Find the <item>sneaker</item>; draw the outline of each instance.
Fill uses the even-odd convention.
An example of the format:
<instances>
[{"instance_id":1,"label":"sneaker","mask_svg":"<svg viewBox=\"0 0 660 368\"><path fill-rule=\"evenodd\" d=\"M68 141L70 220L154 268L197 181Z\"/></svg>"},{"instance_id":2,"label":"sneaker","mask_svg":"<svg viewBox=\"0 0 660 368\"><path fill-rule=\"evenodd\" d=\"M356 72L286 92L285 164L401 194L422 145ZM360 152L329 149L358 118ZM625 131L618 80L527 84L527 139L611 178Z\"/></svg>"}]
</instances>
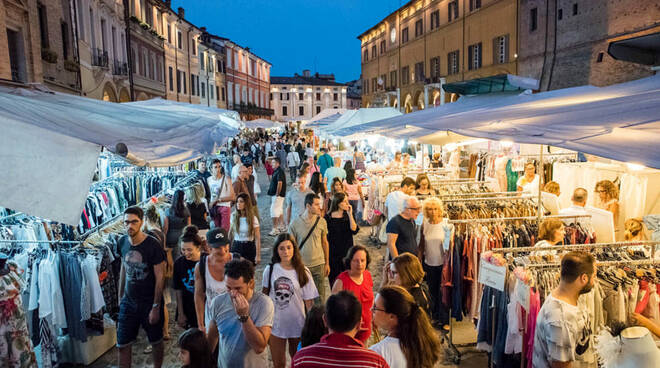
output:
<instances>
[{"instance_id":1,"label":"sneaker","mask_svg":"<svg viewBox=\"0 0 660 368\"><path fill-rule=\"evenodd\" d=\"M280 231L276 229L272 229L269 233L270 236L275 236L279 235Z\"/></svg>"},{"instance_id":2,"label":"sneaker","mask_svg":"<svg viewBox=\"0 0 660 368\"><path fill-rule=\"evenodd\" d=\"M153 350L153 349L152 345L146 345L148 346L144 349L143 353L146 354L151 354Z\"/></svg>"},{"instance_id":3,"label":"sneaker","mask_svg":"<svg viewBox=\"0 0 660 368\"><path fill-rule=\"evenodd\" d=\"M288 230L285 226L284 228L280 228L279 231L279 233L284 233L288 232Z\"/></svg>"}]
</instances>

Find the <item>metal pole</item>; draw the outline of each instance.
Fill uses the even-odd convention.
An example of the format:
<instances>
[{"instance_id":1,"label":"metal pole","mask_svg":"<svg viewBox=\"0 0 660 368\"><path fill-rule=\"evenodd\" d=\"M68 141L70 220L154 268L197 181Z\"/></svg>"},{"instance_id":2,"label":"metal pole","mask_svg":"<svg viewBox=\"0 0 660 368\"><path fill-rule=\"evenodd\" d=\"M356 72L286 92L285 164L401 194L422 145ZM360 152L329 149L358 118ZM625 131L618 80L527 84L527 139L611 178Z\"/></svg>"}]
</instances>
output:
<instances>
[{"instance_id":1,"label":"metal pole","mask_svg":"<svg viewBox=\"0 0 660 368\"><path fill-rule=\"evenodd\" d=\"M542 184L542 180L544 173L543 158L544 160L544 145L540 144L540 152L539 167L540 169L538 174L539 176L539 181L537 209L537 224L539 227L541 223L542 213L542 207L541 196Z\"/></svg>"}]
</instances>

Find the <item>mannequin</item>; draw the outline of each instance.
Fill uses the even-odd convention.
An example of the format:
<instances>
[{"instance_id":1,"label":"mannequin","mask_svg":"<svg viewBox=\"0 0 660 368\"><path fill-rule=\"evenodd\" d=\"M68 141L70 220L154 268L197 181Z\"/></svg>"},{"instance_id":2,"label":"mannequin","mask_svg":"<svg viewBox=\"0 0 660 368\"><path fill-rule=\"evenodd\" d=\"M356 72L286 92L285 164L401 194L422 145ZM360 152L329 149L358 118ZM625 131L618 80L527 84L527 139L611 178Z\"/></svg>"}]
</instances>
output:
<instances>
[{"instance_id":1,"label":"mannequin","mask_svg":"<svg viewBox=\"0 0 660 368\"><path fill-rule=\"evenodd\" d=\"M612 336L608 331L604 330L601 332L597 340L596 348L601 358L601 363L604 368L649 368L657 367L657 362L660 361L660 350L658 350L648 329L644 327L631 327L623 330L619 336Z\"/></svg>"}]
</instances>

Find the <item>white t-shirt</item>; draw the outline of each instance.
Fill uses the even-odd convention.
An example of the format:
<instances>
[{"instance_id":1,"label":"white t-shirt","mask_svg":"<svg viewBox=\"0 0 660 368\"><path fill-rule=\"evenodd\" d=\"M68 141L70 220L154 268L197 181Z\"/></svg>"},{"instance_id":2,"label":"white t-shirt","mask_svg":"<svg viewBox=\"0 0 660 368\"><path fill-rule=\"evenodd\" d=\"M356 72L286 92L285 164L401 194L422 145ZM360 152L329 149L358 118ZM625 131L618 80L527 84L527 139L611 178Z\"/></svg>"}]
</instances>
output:
<instances>
[{"instance_id":1,"label":"white t-shirt","mask_svg":"<svg viewBox=\"0 0 660 368\"><path fill-rule=\"evenodd\" d=\"M524 178L525 180L525 176L521 176L518 180L517 182L517 186L522 187L522 192L533 195L538 195L539 189L539 183L540 177L536 173L532 182L526 182L524 185L523 182Z\"/></svg>"},{"instance_id":2,"label":"white t-shirt","mask_svg":"<svg viewBox=\"0 0 660 368\"><path fill-rule=\"evenodd\" d=\"M305 300L311 300L319 296L310 271L305 267L305 271L308 276L308 282L301 288L299 283L297 274L295 270L284 270L278 262L273 266L273 270L270 280L270 291L269 295L274 304L274 315L272 331L273 335L280 338L299 338L305 321ZM270 268L270 264L263 270L262 287L268 287Z\"/></svg>"},{"instance_id":3,"label":"white t-shirt","mask_svg":"<svg viewBox=\"0 0 660 368\"><path fill-rule=\"evenodd\" d=\"M423 223L424 239L425 240L424 263L430 266L442 266L444 261L443 252L443 242L445 235L442 223L432 224L425 219Z\"/></svg>"},{"instance_id":4,"label":"white t-shirt","mask_svg":"<svg viewBox=\"0 0 660 368\"><path fill-rule=\"evenodd\" d=\"M298 167L300 163L300 158L297 152L293 151L292 151L288 153L287 158L287 163L288 167Z\"/></svg>"},{"instance_id":5,"label":"white t-shirt","mask_svg":"<svg viewBox=\"0 0 660 368\"><path fill-rule=\"evenodd\" d=\"M234 240L239 241L254 241L254 234L251 236L249 236L249 229L246 217L239 217L239 225L237 233L234 237ZM255 216L253 220L253 224L255 228L259 228L259 222L257 217Z\"/></svg>"},{"instance_id":6,"label":"white t-shirt","mask_svg":"<svg viewBox=\"0 0 660 368\"><path fill-rule=\"evenodd\" d=\"M401 190L397 190L388 194L386 198L385 205L387 209L388 214L387 216L389 220L399 214L403 209L405 200L410 197Z\"/></svg>"},{"instance_id":7,"label":"white t-shirt","mask_svg":"<svg viewBox=\"0 0 660 368\"><path fill-rule=\"evenodd\" d=\"M307 147L305 150L307 158L308 157L313 157L314 155L314 149L310 147Z\"/></svg>"},{"instance_id":8,"label":"white t-shirt","mask_svg":"<svg viewBox=\"0 0 660 368\"><path fill-rule=\"evenodd\" d=\"M211 193L211 200L212 202L219 198L225 197L230 195L230 181L228 178L224 179L224 185L223 182L223 178L218 179L214 176L212 176L206 179ZM223 206L230 207L230 202L222 202L218 205ZM222 190L219 189L222 184ZM218 192L220 194L218 197Z\"/></svg>"},{"instance_id":9,"label":"white t-shirt","mask_svg":"<svg viewBox=\"0 0 660 368\"><path fill-rule=\"evenodd\" d=\"M371 346L369 349L374 351L383 357L390 367L405 368L407 367L407 362L404 354L401 349L399 339L394 337L387 336L383 340L376 344Z\"/></svg>"}]
</instances>

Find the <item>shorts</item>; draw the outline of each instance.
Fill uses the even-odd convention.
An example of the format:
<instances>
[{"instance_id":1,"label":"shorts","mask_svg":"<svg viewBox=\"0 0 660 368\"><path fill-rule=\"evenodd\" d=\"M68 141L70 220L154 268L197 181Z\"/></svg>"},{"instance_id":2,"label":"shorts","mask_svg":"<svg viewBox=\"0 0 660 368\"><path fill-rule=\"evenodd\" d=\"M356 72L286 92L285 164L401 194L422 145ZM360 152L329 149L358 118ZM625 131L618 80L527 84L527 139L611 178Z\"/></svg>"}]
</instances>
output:
<instances>
[{"instance_id":1,"label":"shorts","mask_svg":"<svg viewBox=\"0 0 660 368\"><path fill-rule=\"evenodd\" d=\"M139 332L139 328L142 327L146 333L149 343L153 345L160 343L163 339L164 309L164 304L161 300L160 307L160 318L158 322L153 325L149 323L149 314L152 308L152 301L145 301L137 302L124 297L120 303L120 310L117 325L117 347L121 348L133 344L137 338Z\"/></svg>"},{"instance_id":2,"label":"shorts","mask_svg":"<svg viewBox=\"0 0 660 368\"><path fill-rule=\"evenodd\" d=\"M271 207L270 208L270 212L271 218L278 218L282 216L283 216L284 212L283 213L284 203L285 197L277 196L273 196L272 199Z\"/></svg>"}]
</instances>

